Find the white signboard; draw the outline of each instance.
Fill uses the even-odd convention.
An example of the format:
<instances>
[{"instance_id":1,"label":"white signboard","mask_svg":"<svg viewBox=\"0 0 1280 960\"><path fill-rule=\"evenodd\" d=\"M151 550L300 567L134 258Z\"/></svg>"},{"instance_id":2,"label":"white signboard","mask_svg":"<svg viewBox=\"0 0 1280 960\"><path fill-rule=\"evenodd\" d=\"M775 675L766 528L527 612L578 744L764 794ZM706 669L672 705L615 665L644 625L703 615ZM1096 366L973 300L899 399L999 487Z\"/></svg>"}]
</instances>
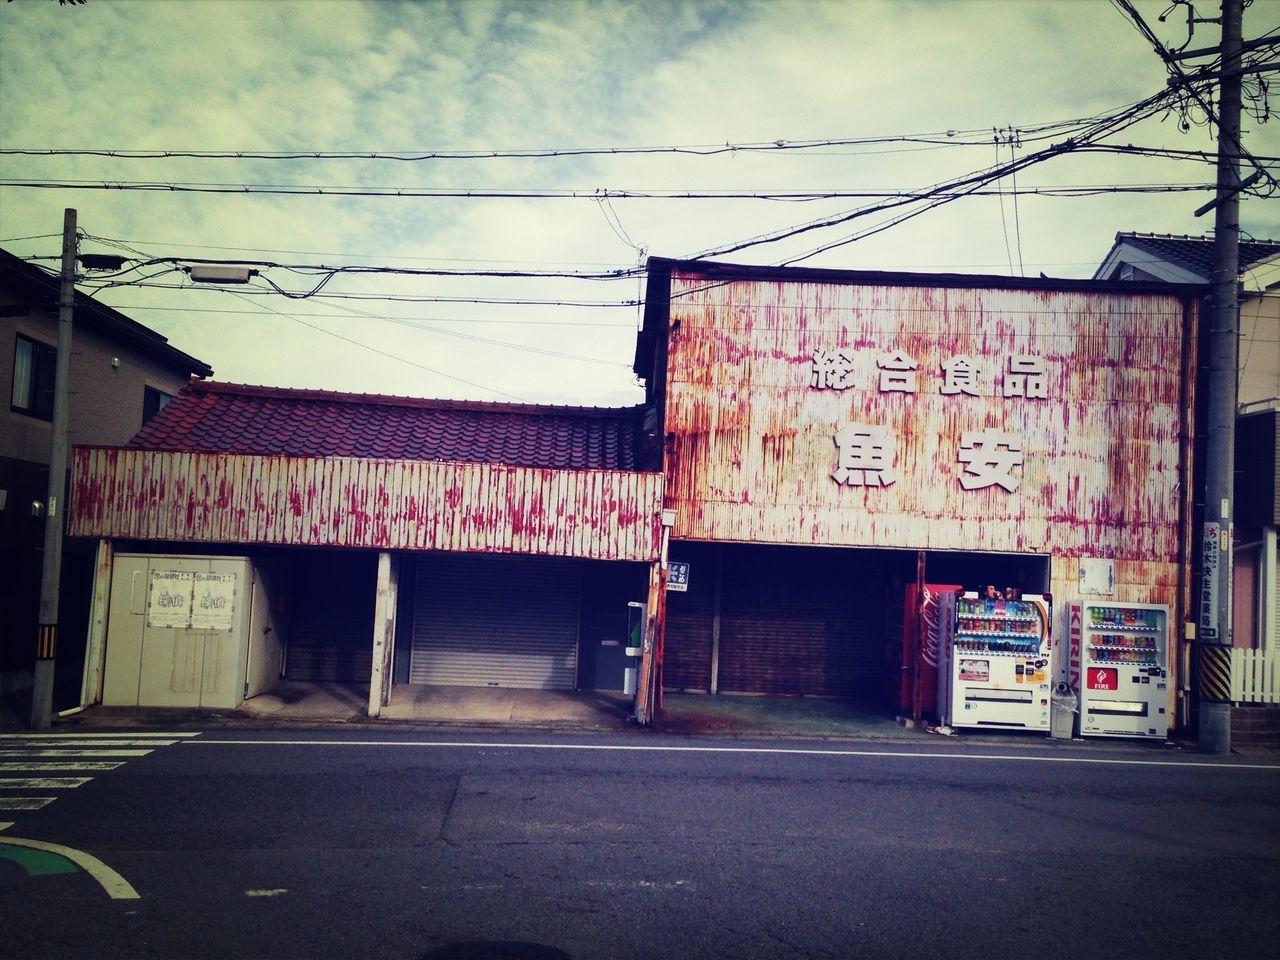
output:
<instances>
[{"instance_id":1,"label":"white signboard","mask_svg":"<svg viewBox=\"0 0 1280 960\"><path fill-rule=\"evenodd\" d=\"M1109 559L1093 558L1081 558L1079 562L1079 590L1082 595L1109 596L1113 595L1115 583L1114 561Z\"/></svg>"},{"instance_id":2,"label":"white signboard","mask_svg":"<svg viewBox=\"0 0 1280 960\"><path fill-rule=\"evenodd\" d=\"M151 570L146 621L148 627L170 627L185 628L191 624L193 573L174 571Z\"/></svg>"},{"instance_id":3,"label":"white signboard","mask_svg":"<svg viewBox=\"0 0 1280 960\"><path fill-rule=\"evenodd\" d=\"M234 612L237 575L233 573L222 574L194 573L194 599L191 611L191 628L227 631L232 629Z\"/></svg>"}]
</instances>

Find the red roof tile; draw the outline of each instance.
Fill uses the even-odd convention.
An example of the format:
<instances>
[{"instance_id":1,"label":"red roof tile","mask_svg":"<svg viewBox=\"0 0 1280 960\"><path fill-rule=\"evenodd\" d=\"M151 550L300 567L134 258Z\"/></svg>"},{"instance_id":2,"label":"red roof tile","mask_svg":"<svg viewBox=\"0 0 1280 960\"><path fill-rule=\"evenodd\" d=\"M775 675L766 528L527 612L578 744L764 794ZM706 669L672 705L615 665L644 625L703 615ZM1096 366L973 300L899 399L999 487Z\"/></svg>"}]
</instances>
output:
<instances>
[{"instance_id":1,"label":"red roof tile","mask_svg":"<svg viewBox=\"0 0 1280 960\"><path fill-rule=\"evenodd\" d=\"M192 381L131 439L130 446L147 449L313 457L340 456L365 458L468 461L563 469L634 469L640 408L606 409L434 400Z\"/></svg>"}]
</instances>

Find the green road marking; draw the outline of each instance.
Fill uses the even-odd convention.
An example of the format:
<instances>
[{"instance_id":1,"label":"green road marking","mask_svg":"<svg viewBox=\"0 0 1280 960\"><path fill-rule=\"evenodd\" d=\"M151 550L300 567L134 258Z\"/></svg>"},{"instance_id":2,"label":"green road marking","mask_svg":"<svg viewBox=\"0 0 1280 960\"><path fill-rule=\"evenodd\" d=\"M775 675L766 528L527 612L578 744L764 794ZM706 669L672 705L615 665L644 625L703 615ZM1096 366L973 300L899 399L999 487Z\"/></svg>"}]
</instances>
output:
<instances>
[{"instance_id":1,"label":"green road marking","mask_svg":"<svg viewBox=\"0 0 1280 960\"><path fill-rule=\"evenodd\" d=\"M73 862L61 855L43 850L20 847L11 847L0 845L0 858L7 859L20 865L30 877L59 874L76 873L79 869Z\"/></svg>"},{"instance_id":2,"label":"green road marking","mask_svg":"<svg viewBox=\"0 0 1280 960\"><path fill-rule=\"evenodd\" d=\"M94 856L83 851L43 841L16 838L7 835L0 838L0 855L26 865L13 854L18 851L44 853L72 863L95 879L111 899L139 899L138 893L123 877ZM66 872L59 870L47 872Z\"/></svg>"}]
</instances>

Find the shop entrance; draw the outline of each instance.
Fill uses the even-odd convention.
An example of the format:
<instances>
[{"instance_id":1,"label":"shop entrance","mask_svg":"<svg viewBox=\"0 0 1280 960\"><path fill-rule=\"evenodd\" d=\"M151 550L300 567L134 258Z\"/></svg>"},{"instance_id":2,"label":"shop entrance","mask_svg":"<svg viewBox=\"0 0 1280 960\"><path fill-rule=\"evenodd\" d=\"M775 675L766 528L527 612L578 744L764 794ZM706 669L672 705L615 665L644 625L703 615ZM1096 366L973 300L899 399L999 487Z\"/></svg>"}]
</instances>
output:
<instances>
[{"instance_id":1,"label":"shop entrance","mask_svg":"<svg viewBox=\"0 0 1280 960\"><path fill-rule=\"evenodd\" d=\"M674 543L670 558L691 564L688 591L668 594L663 676L665 689L696 692L844 698L889 709L900 669L896 617L900 617L902 584L914 577L915 554L899 551L723 544Z\"/></svg>"}]
</instances>

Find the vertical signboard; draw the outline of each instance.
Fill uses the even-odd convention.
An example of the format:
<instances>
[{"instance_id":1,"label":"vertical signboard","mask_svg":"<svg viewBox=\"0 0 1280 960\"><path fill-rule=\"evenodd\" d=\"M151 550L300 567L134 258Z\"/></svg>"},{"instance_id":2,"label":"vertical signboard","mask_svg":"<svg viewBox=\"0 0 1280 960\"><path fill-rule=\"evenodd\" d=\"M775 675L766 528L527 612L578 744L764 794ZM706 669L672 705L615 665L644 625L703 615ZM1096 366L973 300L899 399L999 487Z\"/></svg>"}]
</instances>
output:
<instances>
[{"instance_id":1,"label":"vertical signboard","mask_svg":"<svg viewBox=\"0 0 1280 960\"><path fill-rule=\"evenodd\" d=\"M1219 571L1220 557L1219 539L1220 525L1212 522L1205 522L1202 541L1203 547L1201 569L1200 614L1199 635L1202 641L1218 642Z\"/></svg>"}]
</instances>

